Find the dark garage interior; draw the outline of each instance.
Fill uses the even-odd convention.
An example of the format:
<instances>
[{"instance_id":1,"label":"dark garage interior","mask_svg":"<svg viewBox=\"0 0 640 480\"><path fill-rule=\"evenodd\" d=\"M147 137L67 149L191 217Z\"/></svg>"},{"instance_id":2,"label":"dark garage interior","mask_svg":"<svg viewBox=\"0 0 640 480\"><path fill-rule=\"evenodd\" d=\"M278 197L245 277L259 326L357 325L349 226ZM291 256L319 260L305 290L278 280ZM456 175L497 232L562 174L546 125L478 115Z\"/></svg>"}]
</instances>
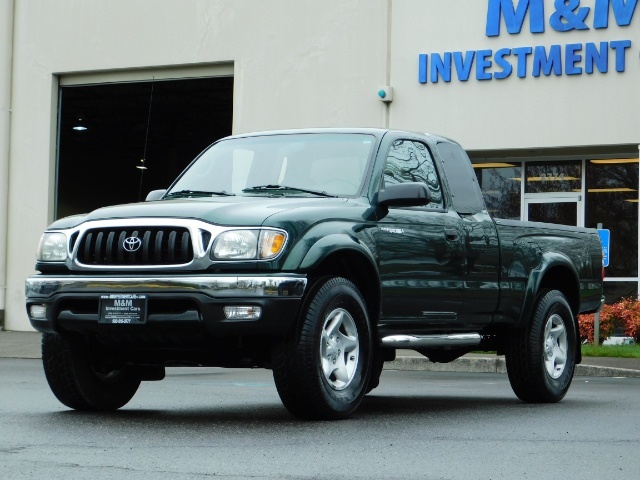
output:
<instances>
[{"instance_id":1,"label":"dark garage interior","mask_svg":"<svg viewBox=\"0 0 640 480\"><path fill-rule=\"evenodd\" d=\"M90 211L103 206L134 202L145 198L149 191L168 187L178 174L205 148L214 141L232 133L233 77L204 78L103 84L82 86L66 86L60 88L56 198L56 218Z\"/></svg>"}]
</instances>

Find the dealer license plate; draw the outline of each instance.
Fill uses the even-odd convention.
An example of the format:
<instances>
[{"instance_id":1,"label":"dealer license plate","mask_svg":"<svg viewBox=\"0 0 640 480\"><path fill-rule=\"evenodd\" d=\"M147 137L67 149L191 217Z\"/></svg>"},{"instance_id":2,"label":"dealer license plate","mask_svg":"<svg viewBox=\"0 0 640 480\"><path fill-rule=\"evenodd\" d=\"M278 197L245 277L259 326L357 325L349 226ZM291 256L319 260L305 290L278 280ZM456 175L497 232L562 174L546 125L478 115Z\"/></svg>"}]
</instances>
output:
<instances>
[{"instance_id":1,"label":"dealer license plate","mask_svg":"<svg viewBox=\"0 0 640 480\"><path fill-rule=\"evenodd\" d=\"M142 324L146 322L147 318L147 295L143 294L105 294L100 296L100 308L99 323L118 324Z\"/></svg>"}]
</instances>

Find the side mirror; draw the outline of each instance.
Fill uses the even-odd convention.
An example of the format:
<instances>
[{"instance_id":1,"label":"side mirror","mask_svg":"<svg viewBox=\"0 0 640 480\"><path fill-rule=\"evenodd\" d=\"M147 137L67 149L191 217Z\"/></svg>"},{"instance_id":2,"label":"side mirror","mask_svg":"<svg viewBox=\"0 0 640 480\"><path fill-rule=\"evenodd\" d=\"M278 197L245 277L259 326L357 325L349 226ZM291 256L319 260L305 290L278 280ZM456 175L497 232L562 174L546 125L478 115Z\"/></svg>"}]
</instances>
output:
<instances>
[{"instance_id":1,"label":"side mirror","mask_svg":"<svg viewBox=\"0 0 640 480\"><path fill-rule=\"evenodd\" d=\"M158 200L166 193L166 189L161 189L157 190L150 191L145 200L147 202Z\"/></svg>"},{"instance_id":2,"label":"side mirror","mask_svg":"<svg viewBox=\"0 0 640 480\"><path fill-rule=\"evenodd\" d=\"M378 205L384 207L395 206L399 207L404 206L423 206L429 204L431 200L431 196L426 184L421 182L412 182L408 183L404 183L389 185L379 192L377 201Z\"/></svg>"}]
</instances>

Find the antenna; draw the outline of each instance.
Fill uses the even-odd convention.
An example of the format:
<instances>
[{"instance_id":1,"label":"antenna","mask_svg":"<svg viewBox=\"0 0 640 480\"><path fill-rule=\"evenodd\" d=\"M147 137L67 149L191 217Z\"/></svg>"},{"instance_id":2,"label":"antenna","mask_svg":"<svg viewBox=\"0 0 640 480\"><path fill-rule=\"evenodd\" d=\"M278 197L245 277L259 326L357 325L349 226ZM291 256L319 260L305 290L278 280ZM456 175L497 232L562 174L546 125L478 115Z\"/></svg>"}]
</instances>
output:
<instances>
[{"instance_id":1,"label":"antenna","mask_svg":"<svg viewBox=\"0 0 640 480\"><path fill-rule=\"evenodd\" d=\"M149 134L150 121L153 96L155 80L155 75L152 79L150 97L147 123L145 141L144 145L143 156L140 162L142 164L135 167L140 170L140 179L138 201L140 203L141 199L144 171L148 169L145 164L146 160L147 147Z\"/></svg>"}]
</instances>

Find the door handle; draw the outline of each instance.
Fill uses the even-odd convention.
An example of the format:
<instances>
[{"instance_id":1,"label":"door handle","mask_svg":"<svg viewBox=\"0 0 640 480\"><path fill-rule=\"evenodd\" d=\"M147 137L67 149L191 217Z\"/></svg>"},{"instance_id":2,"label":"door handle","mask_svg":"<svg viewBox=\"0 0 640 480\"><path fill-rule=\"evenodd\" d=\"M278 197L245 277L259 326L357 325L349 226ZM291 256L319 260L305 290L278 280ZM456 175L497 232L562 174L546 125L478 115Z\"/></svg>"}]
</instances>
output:
<instances>
[{"instance_id":1,"label":"door handle","mask_svg":"<svg viewBox=\"0 0 640 480\"><path fill-rule=\"evenodd\" d=\"M459 237L458 231L454 229L445 229L445 235L447 240L450 241L454 241L458 239Z\"/></svg>"}]
</instances>

